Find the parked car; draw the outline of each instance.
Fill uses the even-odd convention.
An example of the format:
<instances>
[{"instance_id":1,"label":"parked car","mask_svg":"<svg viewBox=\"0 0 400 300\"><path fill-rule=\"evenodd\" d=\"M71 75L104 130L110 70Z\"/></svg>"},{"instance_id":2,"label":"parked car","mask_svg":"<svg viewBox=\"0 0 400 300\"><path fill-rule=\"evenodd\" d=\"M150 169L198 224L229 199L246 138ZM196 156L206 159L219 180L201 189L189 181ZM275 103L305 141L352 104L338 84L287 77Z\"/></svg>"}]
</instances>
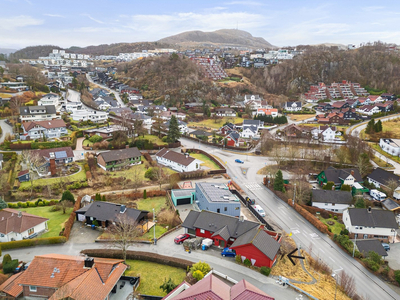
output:
<instances>
[{"instance_id":1,"label":"parked car","mask_svg":"<svg viewBox=\"0 0 400 300\"><path fill-rule=\"evenodd\" d=\"M253 208L263 217L265 217L266 216L265 212L260 205L254 205Z\"/></svg>"},{"instance_id":2,"label":"parked car","mask_svg":"<svg viewBox=\"0 0 400 300\"><path fill-rule=\"evenodd\" d=\"M240 160L241 159L236 159L235 162L238 163L244 164L244 161Z\"/></svg>"},{"instance_id":3,"label":"parked car","mask_svg":"<svg viewBox=\"0 0 400 300\"><path fill-rule=\"evenodd\" d=\"M251 199L248 197L245 198L245 199L248 204L253 205L255 204L255 199Z\"/></svg>"},{"instance_id":4,"label":"parked car","mask_svg":"<svg viewBox=\"0 0 400 300\"><path fill-rule=\"evenodd\" d=\"M190 235L188 234L181 234L177 236L174 240L175 243L178 244L182 244L183 242L184 241L190 238Z\"/></svg>"},{"instance_id":5,"label":"parked car","mask_svg":"<svg viewBox=\"0 0 400 300\"><path fill-rule=\"evenodd\" d=\"M382 243L382 245L385 250L385 251L389 251L390 249L390 245L386 243Z\"/></svg>"},{"instance_id":6,"label":"parked car","mask_svg":"<svg viewBox=\"0 0 400 300\"><path fill-rule=\"evenodd\" d=\"M26 270L29 266L31 263L32 262L29 262L25 264L23 268L23 270Z\"/></svg>"},{"instance_id":7,"label":"parked car","mask_svg":"<svg viewBox=\"0 0 400 300\"><path fill-rule=\"evenodd\" d=\"M24 262L20 262L22 263L18 263L20 264L15 268L14 273L18 273L23 270L25 270L24 268L25 264Z\"/></svg>"},{"instance_id":8,"label":"parked car","mask_svg":"<svg viewBox=\"0 0 400 300\"><path fill-rule=\"evenodd\" d=\"M221 253L222 256L224 257L228 256L226 257L235 257L236 255L236 254L235 250L228 248L224 248L222 252Z\"/></svg>"}]
</instances>

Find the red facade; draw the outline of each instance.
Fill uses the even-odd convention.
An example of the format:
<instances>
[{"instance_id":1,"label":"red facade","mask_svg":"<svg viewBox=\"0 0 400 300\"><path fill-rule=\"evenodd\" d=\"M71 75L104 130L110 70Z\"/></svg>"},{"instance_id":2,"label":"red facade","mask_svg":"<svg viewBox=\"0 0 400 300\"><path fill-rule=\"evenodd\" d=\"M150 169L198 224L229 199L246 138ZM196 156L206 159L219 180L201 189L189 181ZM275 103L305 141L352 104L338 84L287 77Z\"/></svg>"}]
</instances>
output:
<instances>
[{"instance_id":1,"label":"red facade","mask_svg":"<svg viewBox=\"0 0 400 300\"><path fill-rule=\"evenodd\" d=\"M201 232L201 229L197 228L196 229L196 237L201 237L208 238L212 239L215 246L227 247L233 243L233 241L227 241L218 235L211 237L214 233L203 229L204 233Z\"/></svg>"},{"instance_id":2,"label":"red facade","mask_svg":"<svg viewBox=\"0 0 400 300\"><path fill-rule=\"evenodd\" d=\"M229 146L235 147L236 145L234 140L229 137L227 137L227 141L226 145Z\"/></svg>"},{"instance_id":3,"label":"red facade","mask_svg":"<svg viewBox=\"0 0 400 300\"><path fill-rule=\"evenodd\" d=\"M271 268L276 259L276 255L273 260L271 260L263 253L251 243L247 244L235 247L230 247L235 250L237 255L240 255L249 259L250 260L254 259L255 261L254 265L258 267L260 267L265 266Z\"/></svg>"}]
</instances>

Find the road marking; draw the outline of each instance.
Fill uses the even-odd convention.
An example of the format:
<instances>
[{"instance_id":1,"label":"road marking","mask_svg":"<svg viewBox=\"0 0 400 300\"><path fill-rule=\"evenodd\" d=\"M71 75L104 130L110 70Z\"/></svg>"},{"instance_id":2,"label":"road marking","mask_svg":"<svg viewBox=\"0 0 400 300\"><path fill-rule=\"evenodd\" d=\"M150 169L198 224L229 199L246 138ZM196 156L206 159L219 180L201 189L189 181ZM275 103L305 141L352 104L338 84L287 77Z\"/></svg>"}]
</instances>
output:
<instances>
[{"instance_id":1,"label":"road marking","mask_svg":"<svg viewBox=\"0 0 400 300\"><path fill-rule=\"evenodd\" d=\"M287 217L291 220L293 219L289 216Z\"/></svg>"},{"instance_id":2,"label":"road marking","mask_svg":"<svg viewBox=\"0 0 400 300\"><path fill-rule=\"evenodd\" d=\"M320 252L325 253L325 251L323 251L320 247L319 251L322 251Z\"/></svg>"},{"instance_id":3,"label":"road marking","mask_svg":"<svg viewBox=\"0 0 400 300\"><path fill-rule=\"evenodd\" d=\"M320 239L319 235L315 233L311 233L310 235L312 239Z\"/></svg>"},{"instance_id":4,"label":"road marking","mask_svg":"<svg viewBox=\"0 0 400 300\"><path fill-rule=\"evenodd\" d=\"M256 182L252 182L245 184L246 188L250 189L251 190L259 190L264 189Z\"/></svg>"},{"instance_id":5,"label":"road marking","mask_svg":"<svg viewBox=\"0 0 400 300\"><path fill-rule=\"evenodd\" d=\"M339 265L340 268L336 270L333 271L336 272L343 270L344 269L340 266Z\"/></svg>"},{"instance_id":6,"label":"road marking","mask_svg":"<svg viewBox=\"0 0 400 300\"><path fill-rule=\"evenodd\" d=\"M334 260L330 257L329 257L334 263L336 261Z\"/></svg>"}]
</instances>

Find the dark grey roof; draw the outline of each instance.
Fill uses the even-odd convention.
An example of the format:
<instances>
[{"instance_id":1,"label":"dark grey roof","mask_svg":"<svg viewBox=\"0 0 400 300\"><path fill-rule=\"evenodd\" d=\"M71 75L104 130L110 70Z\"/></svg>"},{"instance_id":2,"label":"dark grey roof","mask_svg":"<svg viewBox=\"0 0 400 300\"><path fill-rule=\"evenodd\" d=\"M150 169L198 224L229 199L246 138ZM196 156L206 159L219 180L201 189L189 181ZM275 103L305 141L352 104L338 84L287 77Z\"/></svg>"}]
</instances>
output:
<instances>
[{"instance_id":1,"label":"dark grey roof","mask_svg":"<svg viewBox=\"0 0 400 300\"><path fill-rule=\"evenodd\" d=\"M374 251L375 252L379 255L382 256L386 256L388 255L381 243L378 239L372 239L370 240L357 240L356 244L358 249L362 254L366 256L370 251Z\"/></svg>"},{"instance_id":2,"label":"dark grey roof","mask_svg":"<svg viewBox=\"0 0 400 300\"><path fill-rule=\"evenodd\" d=\"M371 212L368 212L368 209L362 208L348 208L351 224L354 226L378 227L383 228L398 228L398 225L396 221L394 213L390 211L384 210L371 209Z\"/></svg>"},{"instance_id":3,"label":"dark grey roof","mask_svg":"<svg viewBox=\"0 0 400 300\"><path fill-rule=\"evenodd\" d=\"M234 140L235 140L236 143L239 139L240 137L240 134L237 132L232 132L228 135Z\"/></svg>"},{"instance_id":4,"label":"dark grey roof","mask_svg":"<svg viewBox=\"0 0 400 300\"><path fill-rule=\"evenodd\" d=\"M247 126L245 125L250 126L252 125L257 126L262 126L262 121L258 120L243 120L243 126Z\"/></svg>"},{"instance_id":5,"label":"dark grey roof","mask_svg":"<svg viewBox=\"0 0 400 300\"><path fill-rule=\"evenodd\" d=\"M351 193L352 192L344 191L343 191L321 190L314 189L316 190L312 190L312 201L314 202L325 203L346 204L352 204L353 200Z\"/></svg>"},{"instance_id":6,"label":"dark grey roof","mask_svg":"<svg viewBox=\"0 0 400 300\"><path fill-rule=\"evenodd\" d=\"M260 228L253 228L253 229L244 234L237 238L235 242L230 247L233 248L244 245L248 244L252 244L268 257L269 259L273 260L278 252L281 244L277 241L262 229Z\"/></svg>"},{"instance_id":7,"label":"dark grey roof","mask_svg":"<svg viewBox=\"0 0 400 300\"><path fill-rule=\"evenodd\" d=\"M363 181L358 169L356 168L340 169L336 169L332 167L328 167L325 171L324 170L327 181L332 181L336 184L340 184L341 183L340 179L344 179L351 175L352 171L354 171L354 175L356 182L363 182Z\"/></svg>"},{"instance_id":8,"label":"dark grey roof","mask_svg":"<svg viewBox=\"0 0 400 300\"><path fill-rule=\"evenodd\" d=\"M212 236L213 237L217 236L218 235L223 238L223 239L227 241L230 237L230 233L227 227L228 226L225 226L223 227L219 230L215 232Z\"/></svg>"},{"instance_id":9,"label":"dark grey roof","mask_svg":"<svg viewBox=\"0 0 400 300\"><path fill-rule=\"evenodd\" d=\"M102 156L105 162L109 162L118 160L129 159L135 157L141 156L141 153L136 146L132 148L130 148L118 150L114 150L107 152L100 153L99 156Z\"/></svg>"},{"instance_id":10,"label":"dark grey roof","mask_svg":"<svg viewBox=\"0 0 400 300\"><path fill-rule=\"evenodd\" d=\"M198 136L212 136L212 133L204 131L205 130L197 130L190 132L190 134Z\"/></svg>"},{"instance_id":11,"label":"dark grey roof","mask_svg":"<svg viewBox=\"0 0 400 300\"><path fill-rule=\"evenodd\" d=\"M82 213L87 217L92 217L99 221L116 221L118 216L122 214L120 212L121 208L121 204L117 204L106 202L96 201L76 211L78 213ZM126 208L125 213L129 218L135 222L139 221L148 214L148 211L143 211L135 209L130 208Z\"/></svg>"},{"instance_id":12,"label":"dark grey roof","mask_svg":"<svg viewBox=\"0 0 400 300\"><path fill-rule=\"evenodd\" d=\"M199 182L197 183L196 184L196 190L198 187L198 189L203 195L206 200L210 203L217 202L221 202L230 203L235 202L239 203L239 199L230 191L227 185L223 184L219 184L203 182Z\"/></svg>"},{"instance_id":13,"label":"dark grey roof","mask_svg":"<svg viewBox=\"0 0 400 300\"><path fill-rule=\"evenodd\" d=\"M301 107L302 105L300 101L295 102L297 101L292 102L288 101L287 103L286 101L286 106L289 107L293 105L295 103L297 107Z\"/></svg>"},{"instance_id":14,"label":"dark grey roof","mask_svg":"<svg viewBox=\"0 0 400 300\"><path fill-rule=\"evenodd\" d=\"M400 207L400 205L396 202L393 200L389 198L386 199L381 202L384 207L388 210L394 210Z\"/></svg>"},{"instance_id":15,"label":"dark grey roof","mask_svg":"<svg viewBox=\"0 0 400 300\"><path fill-rule=\"evenodd\" d=\"M229 231L230 237L236 238L247 232L252 229L257 227L261 224L245 220L241 222L238 218L226 215L208 211L194 212L196 215L192 214L192 210L182 225L184 227L193 229L197 228L207 230L215 233L220 230L224 227Z\"/></svg>"},{"instance_id":16,"label":"dark grey roof","mask_svg":"<svg viewBox=\"0 0 400 300\"><path fill-rule=\"evenodd\" d=\"M257 126L252 126L254 125L250 126L243 126L243 131L247 129L251 130L254 134L255 133L259 130L257 130Z\"/></svg>"},{"instance_id":17,"label":"dark grey roof","mask_svg":"<svg viewBox=\"0 0 400 300\"><path fill-rule=\"evenodd\" d=\"M400 177L396 175L392 172L387 171L380 168L376 168L371 174L367 175L367 178L370 178L380 183L380 184L387 185L388 182L392 180L394 180L397 182L398 182Z\"/></svg>"},{"instance_id":18,"label":"dark grey roof","mask_svg":"<svg viewBox=\"0 0 400 300\"><path fill-rule=\"evenodd\" d=\"M54 105L46 105L44 106L25 106L19 107L20 113L22 115L30 115L32 110L45 110L45 112L34 112L35 115L48 114L56 114L56 109Z\"/></svg>"},{"instance_id":19,"label":"dark grey roof","mask_svg":"<svg viewBox=\"0 0 400 300\"><path fill-rule=\"evenodd\" d=\"M183 125L187 126L187 123L186 123L179 119L177 119L178 125ZM165 126L169 127L170 123L170 120L169 120L165 123L164 124Z\"/></svg>"},{"instance_id":20,"label":"dark grey roof","mask_svg":"<svg viewBox=\"0 0 400 300\"><path fill-rule=\"evenodd\" d=\"M176 197L190 197L195 190L193 189L173 189L172 191L171 189L171 194L172 194Z\"/></svg>"}]
</instances>

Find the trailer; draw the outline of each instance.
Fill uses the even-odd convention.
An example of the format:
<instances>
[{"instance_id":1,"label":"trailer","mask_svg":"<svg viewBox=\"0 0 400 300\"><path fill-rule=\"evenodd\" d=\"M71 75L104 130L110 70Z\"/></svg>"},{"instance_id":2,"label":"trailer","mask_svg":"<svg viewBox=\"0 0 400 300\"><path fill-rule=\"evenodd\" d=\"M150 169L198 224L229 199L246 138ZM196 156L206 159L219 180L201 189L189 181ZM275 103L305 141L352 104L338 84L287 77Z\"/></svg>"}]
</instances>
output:
<instances>
[{"instance_id":1,"label":"trailer","mask_svg":"<svg viewBox=\"0 0 400 300\"><path fill-rule=\"evenodd\" d=\"M370 190L370 195L374 200L381 201L385 200L387 197L387 195L386 194L375 189L371 189L373 190Z\"/></svg>"}]
</instances>

